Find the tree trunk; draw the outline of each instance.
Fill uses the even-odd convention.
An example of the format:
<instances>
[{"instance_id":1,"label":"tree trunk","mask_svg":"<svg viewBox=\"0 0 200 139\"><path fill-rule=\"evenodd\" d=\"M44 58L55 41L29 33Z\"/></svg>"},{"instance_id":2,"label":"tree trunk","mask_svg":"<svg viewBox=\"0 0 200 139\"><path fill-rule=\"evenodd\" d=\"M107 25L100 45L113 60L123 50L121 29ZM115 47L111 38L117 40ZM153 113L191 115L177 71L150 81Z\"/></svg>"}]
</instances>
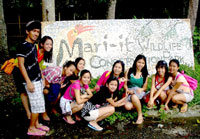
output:
<instances>
[{"instance_id":1,"label":"tree trunk","mask_svg":"<svg viewBox=\"0 0 200 139\"><path fill-rule=\"evenodd\" d=\"M55 0L42 0L42 17L43 21L55 21Z\"/></svg>"},{"instance_id":2,"label":"tree trunk","mask_svg":"<svg viewBox=\"0 0 200 139\"><path fill-rule=\"evenodd\" d=\"M7 33L6 26L4 18L3 4L3 0L0 0L0 52L1 58L0 63L3 63L9 56L8 48L7 39Z\"/></svg>"},{"instance_id":3,"label":"tree trunk","mask_svg":"<svg viewBox=\"0 0 200 139\"><path fill-rule=\"evenodd\" d=\"M115 19L115 12L117 0L110 0L108 11L107 19Z\"/></svg>"},{"instance_id":4,"label":"tree trunk","mask_svg":"<svg viewBox=\"0 0 200 139\"><path fill-rule=\"evenodd\" d=\"M189 0L189 4L188 17L190 20L191 29L192 33L194 32L197 15L198 9L199 0Z\"/></svg>"}]
</instances>

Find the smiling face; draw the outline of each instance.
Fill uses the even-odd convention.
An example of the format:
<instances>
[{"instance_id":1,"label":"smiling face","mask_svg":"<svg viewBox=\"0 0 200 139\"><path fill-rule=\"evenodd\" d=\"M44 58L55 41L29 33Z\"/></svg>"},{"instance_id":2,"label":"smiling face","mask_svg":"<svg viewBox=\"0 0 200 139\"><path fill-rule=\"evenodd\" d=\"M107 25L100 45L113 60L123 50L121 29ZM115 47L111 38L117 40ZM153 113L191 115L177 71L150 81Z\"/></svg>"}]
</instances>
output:
<instances>
[{"instance_id":1,"label":"smiling face","mask_svg":"<svg viewBox=\"0 0 200 139\"><path fill-rule=\"evenodd\" d=\"M71 66L67 67L64 68L66 77L67 77L71 76L74 72L76 68L75 67L74 65L69 65Z\"/></svg>"},{"instance_id":2,"label":"smiling face","mask_svg":"<svg viewBox=\"0 0 200 139\"><path fill-rule=\"evenodd\" d=\"M177 64L178 63L172 62L171 62L169 66L169 72L172 74L176 75L177 71L178 73L179 68Z\"/></svg>"},{"instance_id":3,"label":"smiling face","mask_svg":"<svg viewBox=\"0 0 200 139\"><path fill-rule=\"evenodd\" d=\"M85 65L85 61L84 60L80 60L77 65L77 70L82 71L84 69Z\"/></svg>"},{"instance_id":4,"label":"smiling face","mask_svg":"<svg viewBox=\"0 0 200 139\"><path fill-rule=\"evenodd\" d=\"M137 70L141 71L144 67L145 66L145 62L144 59L140 59L136 62L136 66Z\"/></svg>"},{"instance_id":5,"label":"smiling face","mask_svg":"<svg viewBox=\"0 0 200 139\"><path fill-rule=\"evenodd\" d=\"M89 72L86 73L82 76L80 80L81 80L81 81L84 85L88 85L90 82L91 77Z\"/></svg>"},{"instance_id":6,"label":"smiling face","mask_svg":"<svg viewBox=\"0 0 200 139\"><path fill-rule=\"evenodd\" d=\"M164 66L160 67L162 66L158 67L157 71L159 76L164 77L165 75L165 73L166 71Z\"/></svg>"},{"instance_id":7,"label":"smiling face","mask_svg":"<svg viewBox=\"0 0 200 139\"><path fill-rule=\"evenodd\" d=\"M34 43L38 38L40 34L40 29L34 29L29 31L27 30L26 29L27 36L26 41L31 42L29 43Z\"/></svg>"},{"instance_id":8,"label":"smiling face","mask_svg":"<svg viewBox=\"0 0 200 139\"><path fill-rule=\"evenodd\" d=\"M52 40L48 39L44 42L45 43L40 45L44 48L45 51L50 52L53 46L53 44Z\"/></svg>"},{"instance_id":9,"label":"smiling face","mask_svg":"<svg viewBox=\"0 0 200 139\"><path fill-rule=\"evenodd\" d=\"M120 63L116 63L113 69L114 73L115 76L119 76L121 74L122 70L122 65Z\"/></svg>"},{"instance_id":10,"label":"smiling face","mask_svg":"<svg viewBox=\"0 0 200 139\"><path fill-rule=\"evenodd\" d=\"M115 80L112 81L108 84L105 85L108 87L109 91L113 93L114 92L115 92L118 86L118 82Z\"/></svg>"}]
</instances>

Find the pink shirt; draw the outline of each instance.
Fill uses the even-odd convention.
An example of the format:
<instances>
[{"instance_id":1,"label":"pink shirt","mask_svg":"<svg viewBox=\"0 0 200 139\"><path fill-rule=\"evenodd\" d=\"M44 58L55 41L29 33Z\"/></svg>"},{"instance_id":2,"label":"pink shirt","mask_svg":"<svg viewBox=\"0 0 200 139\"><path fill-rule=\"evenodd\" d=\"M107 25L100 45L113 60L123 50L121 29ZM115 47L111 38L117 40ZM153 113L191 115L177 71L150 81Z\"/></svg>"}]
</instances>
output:
<instances>
[{"instance_id":1,"label":"pink shirt","mask_svg":"<svg viewBox=\"0 0 200 139\"><path fill-rule=\"evenodd\" d=\"M98 87L99 86L105 85L107 81L110 76L110 73L112 72L106 71L105 71L99 79L97 83ZM123 87L125 82L120 82L119 86L119 90ZM97 89L96 91L98 91Z\"/></svg>"},{"instance_id":2,"label":"pink shirt","mask_svg":"<svg viewBox=\"0 0 200 139\"><path fill-rule=\"evenodd\" d=\"M77 80L69 86L65 92L63 96L64 98L70 100L74 100L75 98L75 94L74 89L81 90L81 87L80 80ZM89 88L89 86L88 85L84 85L82 88L86 89L85 90ZM70 91L70 87L71 89L71 97L69 92ZM72 95L73 98L71 98Z\"/></svg>"}]
</instances>

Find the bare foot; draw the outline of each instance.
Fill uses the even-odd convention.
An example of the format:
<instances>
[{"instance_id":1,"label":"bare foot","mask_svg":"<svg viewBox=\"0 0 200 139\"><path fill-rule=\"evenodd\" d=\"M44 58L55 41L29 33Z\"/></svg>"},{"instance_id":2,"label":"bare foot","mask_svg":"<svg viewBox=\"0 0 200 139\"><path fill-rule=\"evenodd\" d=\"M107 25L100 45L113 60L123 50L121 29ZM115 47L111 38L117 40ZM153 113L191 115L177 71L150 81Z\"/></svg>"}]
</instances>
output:
<instances>
[{"instance_id":1,"label":"bare foot","mask_svg":"<svg viewBox=\"0 0 200 139\"><path fill-rule=\"evenodd\" d=\"M50 121L50 119L46 112L45 111L42 115L43 120L48 121Z\"/></svg>"},{"instance_id":2,"label":"bare foot","mask_svg":"<svg viewBox=\"0 0 200 139\"><path fill-rule=\"evenodd\" d=\"M183 107L182 105L180 112L181 112L183 113L187 111L188 105L186 102L184 105L183 103Z\"/></svg>"},{"instance_id":3,"label":"bare foot","mask_svg":"<svg viewBox=\"0 0 200 139\"><path fill-rule=\"evenodd\" d=\"M136 124L142 124L143 122L143 117L138 117L138 120L137 118Z\"/></svg>"},{"instance_id":4,"label":"bare foot","mask_svg":"<svg viewBox=\"0 0 200 139\"><path fill-rule=\"evenodd\" d=\"M165 106L165 110L168 111L169 111L169 108L166 104Z\"/></svg>"}]
</instances>

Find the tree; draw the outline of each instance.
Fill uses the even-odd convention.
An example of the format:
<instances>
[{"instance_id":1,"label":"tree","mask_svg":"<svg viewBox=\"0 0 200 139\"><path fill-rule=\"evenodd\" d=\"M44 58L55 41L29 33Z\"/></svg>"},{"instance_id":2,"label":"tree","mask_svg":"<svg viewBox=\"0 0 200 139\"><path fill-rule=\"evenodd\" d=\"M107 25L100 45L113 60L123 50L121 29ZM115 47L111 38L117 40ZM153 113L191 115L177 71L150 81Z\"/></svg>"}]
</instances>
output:
<instances>
[{"instance_id":1,"label":"tree","mask_svg":"<svg viewBox=\"0 0 200 139\"><path fill-rule=\"evenodd\" d=\"M109 0L110 3L109 4L108 12L107 19L115 19L115 13L117 0Z\"/></svg>"},{"instance_id":2,"label":"tree","mask_svg":"<svg viewBox=\"0 0 200 139\"><path fill-rule=\"evenodd\" d=\"M3 3L3 2L4 1L0 0L0 49L1 61L0 61L1 63L6 60L9 56L8 50L7 39L7 33L6 26L4 18Z\"/></svg>"},{"instance_id":3,"label":"tree","mask_svg":"<svg viewBox=\"0 0 200 139\"><path fill-rule=\"evenodd\" d=\"M189 4L188 17L190 20L191 30L193 34L195 27L195 25L197 17L198 8L199 0L189 0Z\"/></svg>"},{"instance_id":4,"label":"tree","mask_svg":"<svg viewBox=\"0 0 200 139\"><path fill-rule=\"evenodd\" d=\"M55 21L55 0L42 0L42 17L43 21Z\"/></svg>"}]
</instances>

